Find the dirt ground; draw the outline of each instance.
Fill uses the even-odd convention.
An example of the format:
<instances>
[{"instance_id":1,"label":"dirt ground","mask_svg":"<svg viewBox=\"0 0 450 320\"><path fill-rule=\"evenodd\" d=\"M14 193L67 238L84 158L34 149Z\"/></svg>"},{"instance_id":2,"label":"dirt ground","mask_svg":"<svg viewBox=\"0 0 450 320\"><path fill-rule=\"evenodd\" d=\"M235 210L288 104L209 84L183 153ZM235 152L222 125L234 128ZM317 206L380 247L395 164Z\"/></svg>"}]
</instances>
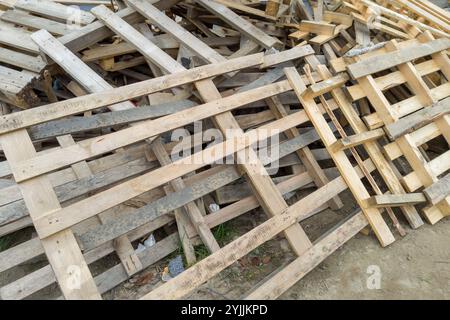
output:
<instances>
[{"instance_id":1,"label":"dirt ground","mask_svg":"<svg viewBox=\"0 0 450 320\"><path fill-rule=\"evenodd\" d=\"M385 249L381 247L373 234L368 236L359 234L344 245L279 298L296 300L315 299L450 299L450 219L448 218L433 226L426 224L418 230L407 229L408 234L403 239L396 233L397 241ZM258 248L231 266L187 297L189 299L240 299L262 280L276 270L287 264L295 258L285 238L277 237ZM137 299L161 284L161 271L176 253L150 267L104 295L104 299ZM343 198L347 205L338 213L328 210L303 221L302 226L313 241L326 231L330 229L346 216L354 212L356 208L350 196L344 193ZM260 209L235 219L226 226L229 234L225 242L230 242L266 219L264 214ZM0 274L0 287L46 264L45 259L41 258ZM31 299L50 299L59 296L59 289L54 285L33 295ZM91 271L95 274L118 263L117 258L113 256L91 267Z\"/></svg>"}]
</instances>

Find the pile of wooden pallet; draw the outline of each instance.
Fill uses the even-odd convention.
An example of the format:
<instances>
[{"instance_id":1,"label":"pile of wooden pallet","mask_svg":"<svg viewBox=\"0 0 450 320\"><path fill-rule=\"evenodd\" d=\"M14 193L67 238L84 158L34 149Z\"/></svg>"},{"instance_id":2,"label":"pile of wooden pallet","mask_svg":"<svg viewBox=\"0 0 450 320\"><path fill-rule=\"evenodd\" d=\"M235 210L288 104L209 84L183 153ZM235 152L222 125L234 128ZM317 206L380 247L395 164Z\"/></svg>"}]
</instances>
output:
<instances>
[{"instance_id":1,"label":"pile of wooden pallet","mask_svg":"<svg viewBox=\"0 0 450 320\"><path fill-rule=\"evenodd\" d=\"M215 276L279 234L286 238L297 258L264 280L244 297L251 299L276 299L357 233L372 230L383 247L419 227L425 222L433 224L450 215L450 62L448 58L450 17L447 12L425 0L347 0L343 1L255 0L157 0L93 1L0 0L0 153L0 237L23 236L0 253L0 272L12 275L0 287L1 299L38 298L41 291L59 284L54 296L69 299L96 299L142 271L182 249L186 270L163 284L160 280L143 299L173 299L185 297ZM268 219L226 243L218 243L213 229L261 207ZM343 213L339 223L314 240L302 227L302 222L330 210L341 212L347 202L356 203L357 211ZM152 233L157 242L138 251L137 246ZM209 255L200 260L194 247L204 245ZM25 270L17 268L37 259L41 262ZM345 191L354 198L342 198Z\"/></svg>"}]
</instances>

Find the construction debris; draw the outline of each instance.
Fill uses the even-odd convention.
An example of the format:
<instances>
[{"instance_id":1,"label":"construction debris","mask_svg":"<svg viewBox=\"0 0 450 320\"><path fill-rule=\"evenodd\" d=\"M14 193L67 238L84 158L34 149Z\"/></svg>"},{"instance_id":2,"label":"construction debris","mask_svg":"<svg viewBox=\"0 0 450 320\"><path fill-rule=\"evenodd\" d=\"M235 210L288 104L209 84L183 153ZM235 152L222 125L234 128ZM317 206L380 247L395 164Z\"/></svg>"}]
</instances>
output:
<instances>
[{"instance_id":1,"label":"construction debris","mask_svg":"<svg viewBox=\"0 0 450 320\"><path fill-rule=\"evenodd\" d=\"M246 294L246 299L276 299L351 238L368 227L384 248L406 234L405 224L418 233L425 220L432 225L450 215L450 62L448 58L450 21L448 12L425 0L346 0L342 1L256 0L168 0L80 1L71 1L27 0L0 0L0 238L35 230L32 236L0 252L0 273L43 256L46 262L0 288L1 299L21 299L38 296L41 291L57 282L60 291L54 298L77 299L96 299L151 266L163 260L163 282L158 282L142 299L177 299L185 296L280 233L286 239L297 258ZM349 189L358 208L315 241L303 230L302 222L327 210L340 211L344 205L341 194ZM260 207L267 215L266 221L224 243L215 232L224 224ZM93 272L92 265L114 255L114 263Z\"/></svg>"}]
</instances>

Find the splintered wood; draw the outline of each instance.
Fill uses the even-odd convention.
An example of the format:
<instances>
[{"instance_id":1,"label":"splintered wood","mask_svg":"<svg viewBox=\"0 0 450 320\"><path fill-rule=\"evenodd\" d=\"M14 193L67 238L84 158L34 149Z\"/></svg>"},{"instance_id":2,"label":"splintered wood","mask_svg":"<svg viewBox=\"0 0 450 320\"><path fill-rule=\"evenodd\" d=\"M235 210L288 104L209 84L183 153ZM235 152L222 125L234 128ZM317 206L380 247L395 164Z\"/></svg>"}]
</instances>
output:
<instances>
[{"instance_id":1,"label":"splintered wood","mask_svg":"<svg viewBox=\"0 0 450 320\"><path fill-rule=\"evenodd\" d=\"M151 290L141 299L188 299L194 291L265 244L286 239L295 257L238 299L276 299L362 230L371 230L383 248L427 222L434 224L450 215L450 62L448 57L450 16L443 10L425 0L365 1L330 1L144 0L71 2L42 0L0 0L0 239L21 239L0 250L0 271L15 275L0 287L1 299L38 298L43 290L56 284L52 299L100 299L127 280L138 278L150 270L159 270L145 281ZM335 213L339 222L331 228L319 224L323 214ZM303 228L305 221L314 215L320 235L314 235ZM46 262L19 272L21 265L38 258ZM171 270L177 254L183 257L180 274ZM232 229L233 237L225 237L224 229ZM252 226L242 228L250 214ZM347 205L359 208L351 213Z\"/></svg>"}]
</instances>

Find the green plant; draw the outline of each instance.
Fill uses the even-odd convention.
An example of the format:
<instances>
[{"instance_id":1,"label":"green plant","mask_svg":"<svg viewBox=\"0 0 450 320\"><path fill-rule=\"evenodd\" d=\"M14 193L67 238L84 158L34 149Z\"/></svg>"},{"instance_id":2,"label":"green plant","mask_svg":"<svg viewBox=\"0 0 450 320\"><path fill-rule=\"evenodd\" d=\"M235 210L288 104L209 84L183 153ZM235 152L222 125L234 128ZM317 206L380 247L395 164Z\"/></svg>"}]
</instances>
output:
<instances>
[{"instance_id":1,"label":"green plant","mask_svg":"<svg viewBox=\"0 0 450 320\"><path fill-rule=\"evenodd\" d=\"M234 234L233 228L231 227L229 223L225 223L215 227L212 231L214 237L218 243L221 247L223 246L231 240ZM199 261L205 258L210 254L208 250L205 245L201 244L202 245L195 246L194 248L196 256Z\"/></svg>"}]
</instances>

